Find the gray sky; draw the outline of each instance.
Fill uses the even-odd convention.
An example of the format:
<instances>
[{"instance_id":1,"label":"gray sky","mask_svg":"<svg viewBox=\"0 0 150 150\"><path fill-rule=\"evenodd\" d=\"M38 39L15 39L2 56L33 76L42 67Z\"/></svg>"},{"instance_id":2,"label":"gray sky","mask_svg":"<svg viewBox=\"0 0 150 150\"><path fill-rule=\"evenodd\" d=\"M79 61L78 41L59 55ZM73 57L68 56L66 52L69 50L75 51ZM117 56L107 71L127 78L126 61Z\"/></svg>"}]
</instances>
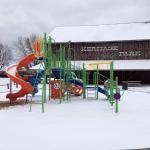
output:
<instances>
[{"instance_id":1,"label":"gray sky","mask_svg":"<svg viewBox=\"0 0 150 150\"><path fill-rule=\"evenodd\" d=\"M141 21L145 21L150 20L150 0L0 0L0 41L5 42L10 42L16 40L17 37L21 35L24 36L34 33L43 34L43 32L49 33L54 26L69 25L79 25L94 24L113 23L120 22Z\"/></svg>"}]
</instances>

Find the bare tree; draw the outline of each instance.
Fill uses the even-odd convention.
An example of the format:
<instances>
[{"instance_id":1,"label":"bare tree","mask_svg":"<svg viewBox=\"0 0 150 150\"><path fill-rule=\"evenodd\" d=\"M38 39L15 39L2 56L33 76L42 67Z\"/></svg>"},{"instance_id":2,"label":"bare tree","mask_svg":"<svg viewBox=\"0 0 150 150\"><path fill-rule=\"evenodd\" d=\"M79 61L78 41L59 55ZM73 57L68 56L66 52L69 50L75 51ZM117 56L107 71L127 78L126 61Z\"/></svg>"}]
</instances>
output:
<instances>
[{"instance_id":1,"label":"bare tree","mask_svg":"<svg viewBox=\"0 0 150 150\"><path fill-rule=\"evenodd\" d=\"M15 47L17 47L17 48L23 57L34 52L33 48L33 44L36 39L37 35L36 37L36 34L32 34L28 37L21 37L23 36L18 37L18 40L14 42Z\"/></svg>"},{"instance_id":2,"label":"bare tree","mask_svg":"<svg viewBox=\"0 0 150 150\"><path fill-rule=\"evenodd\" d=\"M12 54L9 47L8 46L1 43L0 44L0 68L7 66L10 62L12 57Z\"/></svg>"}]
</instances>

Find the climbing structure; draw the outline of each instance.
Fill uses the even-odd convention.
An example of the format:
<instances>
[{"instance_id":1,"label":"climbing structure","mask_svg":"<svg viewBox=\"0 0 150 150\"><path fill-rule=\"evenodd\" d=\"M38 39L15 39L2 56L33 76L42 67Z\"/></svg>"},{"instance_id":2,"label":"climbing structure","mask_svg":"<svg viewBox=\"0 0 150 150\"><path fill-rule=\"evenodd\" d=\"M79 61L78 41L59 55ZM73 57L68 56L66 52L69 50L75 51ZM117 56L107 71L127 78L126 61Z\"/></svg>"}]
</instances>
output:
<instances>
[{"instance_id":1,"label":"climbing structure","mask_svg":"<svg viewBox=\"0 0 150 150\"><path fill-rule=\"evenodd\" d=\"M11 93L6 96L11 100L15 100L19 97L23 96L27 94L32 94L30 102L30 110L31 112L33 98L38 91L38 84L41 83L42 85L42 94L41 96L42 112L44 112L44 103L49 100L53 99L57 100L58 99L61 104L64 101L71 101L71 95L80 96L83 94L84 99L88 97L88 92L92 87L95 91L94 95L97 100L99 97L99 92L106 96L112 107L115 103L116 112L118 112L118 101L120 98L120 92L118 86L118 81L117 77L114 81L113 62L99 62L81 66L80 65L77 69L75 61L72 60L72 50L70 44L70 42L61 44L59 47L55 45L55 41L51 37L47 37L45 32L44 38L38 38L34 43L33 48L35 53L26 57L18 64L14 66L11 66L6 69L7 75L15 82L21 85L21 90L16 93ZM31 69L28 65L32 63L33 61L33 65L39 65L39 66L35 74L34 74L29 78L25 78L24 76L20 76L18 70L26 67L27 72ZM104 84L104 89L100 85L101 76L100 71L102 65L107 65L110 71L110 75L107 79ZM91 66L94 71L93 81L94 81L93 86L89 86L89 75L87 71ZM78 77L75 75L78 74ZM46 85L50 85L47 87Z\"/></svg>"},{"instance_id":2,"label":"climbing structure","mask_svg":"<svg viewBox=\"0 0 150 150\"><path fill-rule=\"evenodd\" d=\"M53 51L52 46L52 42L55 46L54 40L51 37L47 38L45 33L43 40L42 38L37 39L34 43L33 47L35 51L35 55L37 59L37 63L40 64L39 70L43 69L43 73L42 90L42 110L44 113L44 103L45 103L47 99L46 94L47 96L46 90L47 92L46 82L49 83L49 90L48 88L49 94L48 99L50 100L51 98L55 99L59 99L60 103L63 101L67 101L71 100L71 94L73 94L77 96L81 95L83 91L82 89L83 85L83 81L77 78L75 74L75 67L76 66L71 63L71 56L70 43L65 44L61 45L60 46L56 51ZM55 89L55 91L54 92L51 90ZM57 89L59 89L59 92L57 92ZM31 106L30 109L31 111Z\"/></svg>"},{"instance_id":3,"label":"climbing structure","mask_svg":"<svg viewBox=\"0 0 150 150\"><path fill-rule=\"evenodd\" d=\"M92 63L85 66L84 64L83 67L83 73L84 89L83 98L87 98L85 97L89 95L88 94L89 89L94 88L95 90L95 96L97 100L99 96L98 92L104 94L107 98L112 107L115 103L115 112L118 112L118 99L119 101L121 96L120 94L120 90L118 86L118 80L117 76L114 80L114 66L113 61L106 61L102 62L102 61L100 62ZM94 85L94 87L88 86L86 84L88 79L88 75L87 74L86 69L90 69L95 70L94 73L93 79ZM109 71L109 78L101 74L100 72L102 69L104 64ZM101 76L102 76L106 79L104 83L104 88L100 87Z\"/></svg>"}]
</instances>

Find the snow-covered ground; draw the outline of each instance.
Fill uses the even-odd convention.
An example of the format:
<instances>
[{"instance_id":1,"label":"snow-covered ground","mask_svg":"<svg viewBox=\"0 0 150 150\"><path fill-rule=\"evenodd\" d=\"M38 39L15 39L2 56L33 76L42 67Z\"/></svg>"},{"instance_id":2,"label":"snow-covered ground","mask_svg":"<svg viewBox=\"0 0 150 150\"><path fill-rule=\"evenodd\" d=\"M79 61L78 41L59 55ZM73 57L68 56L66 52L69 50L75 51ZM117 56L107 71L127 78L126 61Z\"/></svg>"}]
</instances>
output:
<instances>
[{"instance_id":1,"label":"snow-covered ground","mask_svg":"<svg viewBox=\"0 0 150 150\"><path fill-rule=\"evenodd\" d=\"M150 147L150 121L149 117L150 111L150 87L141 87L139 88L131 88L125 92L119 104L119 114L114 113L114 107L111 107L101 94L99 100L91 99L84 100L80 97L73 97L71 102L59 104L59 101L50 101L45 104L45 113L41 113L41 104L32 104L32 112L29 112L29 104L22 106L14 106L0 110L0 150L61 150L100 150L123 149L146 148ZM4 79L0 78L0 84L9 82L9 80ZM0 100L4 100L6 93L0 93ZM40 92L34 99L35 100L40 98ZM0 87L0 91L8 90Z\"/></svg>"}]
</instances>

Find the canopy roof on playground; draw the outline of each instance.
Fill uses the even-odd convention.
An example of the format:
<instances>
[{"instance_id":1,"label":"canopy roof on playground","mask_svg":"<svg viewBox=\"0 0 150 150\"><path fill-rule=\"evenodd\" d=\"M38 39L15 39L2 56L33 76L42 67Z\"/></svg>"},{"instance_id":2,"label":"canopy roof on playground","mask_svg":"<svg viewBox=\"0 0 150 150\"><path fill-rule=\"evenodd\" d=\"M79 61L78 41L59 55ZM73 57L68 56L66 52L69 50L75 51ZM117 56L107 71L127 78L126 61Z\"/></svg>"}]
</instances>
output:
<instances>
[{"instance_id":1,"label":"canopy roof on playground","mask_svg":"<svg viewBox=\"0 0 150 150\"><path fill-rule=\"evenodd\" d=\"M133 40L150 39L150 23L133 23L131 24L108 24L102 25L84 26L63 26L54 28L50 34L51 37L57 42L67 42L69 41L74 42L78 42L103 41L112 41L129 40Z\"/></svg>"},{"instance_id":2,"label":"canopy roof on playground","mask_svg":"<svg viewBox=\"0 0 150 150\"><path fill-rule=\"evenodd\" d=\"M114 62L114 69L117 70L150 70L150 60L116 60L112 61ZM84 63L86 67L87 70L95 70L97 66L95 65L88 65L90 64L94 64L102 62L103 64L104 65L99 65L99 69L102 70L108 70L109 68L110 67L106 64L103 63L106 61L76 61L75 64L77 68L82 68L83 64ZM38 68L43 69L39 66L41 66L40 64L36 66L31 67L33 68L31 69L40 69ZM105 62L109 62L111 61L107 61ZM74 64L74 62L71 63Z\"/></svg>"}]
</instances>

